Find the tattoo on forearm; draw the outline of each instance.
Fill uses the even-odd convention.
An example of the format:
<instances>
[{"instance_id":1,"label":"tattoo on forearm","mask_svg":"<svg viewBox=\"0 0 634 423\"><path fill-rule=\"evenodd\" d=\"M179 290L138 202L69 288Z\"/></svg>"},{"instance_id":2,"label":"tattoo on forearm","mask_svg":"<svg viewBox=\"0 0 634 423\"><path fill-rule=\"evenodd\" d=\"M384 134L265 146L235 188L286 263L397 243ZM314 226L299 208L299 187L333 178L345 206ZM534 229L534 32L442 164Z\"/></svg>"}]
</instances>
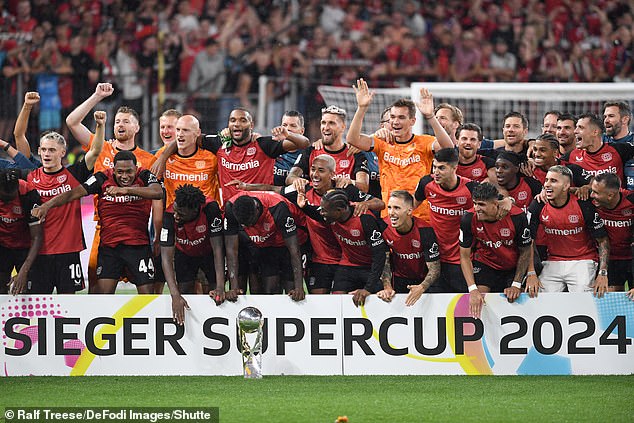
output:
<instances>
[{"instance_id":1,"label":"tattoo on forearm","mask_svg":"<svg viewBox=\"0 0 634 423\"><path fill-rule=\"evenodd\" d=\"M440 276L440 261L435 261L433 262L427 262L428 272L425 278L421 284L425 290L431 286Z\"/></svg>"},{"instance_id":2,"label":"tattoo on forearm","mask_svg":"<svg viewBox=\"0 0 634 423\"><path fill-rule=\"evenodd\" d=\"M607 269L607 265L609 257L610 251L609 243L607 238L602 238L597 240L598 244L599 262L599 268Z\"/></svg>"},{"instance_id":3,"label":"tattoo on forearm","mask_svg":"<svg viewBox=\"0 0 634 423\"><path fill-rule=\"evenodd\" d=\"M527 246L523 248L520 248L520 252L516 268L516 271L514 280L521 282L523 277L526 275L531 257L531 246Z\"/></svg>"},{"instance_id":4,"label":"tattoo on forearm","mask_svg":"<svg viewBox=\"0 0 634 423\"><path fill-rule=\"evenodd\" d=\"M391 281L392 275L390 263L390 257L389 252L386 252L385 257L386 255L384 268L381 276L381 280L384 288L388 288L391 287Z\"/></svg>"}]
</instances>

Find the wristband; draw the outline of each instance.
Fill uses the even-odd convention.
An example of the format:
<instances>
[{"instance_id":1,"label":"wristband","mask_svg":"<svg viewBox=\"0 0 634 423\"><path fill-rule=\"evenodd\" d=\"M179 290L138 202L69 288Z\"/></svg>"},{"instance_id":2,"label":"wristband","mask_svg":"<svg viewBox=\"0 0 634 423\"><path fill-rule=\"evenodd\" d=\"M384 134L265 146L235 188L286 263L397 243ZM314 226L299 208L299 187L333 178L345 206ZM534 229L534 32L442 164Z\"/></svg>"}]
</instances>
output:
<instances>
[{"instance_id":1,"label":"wristband","mask_svg":"<svg viewBox=\"0 0 634 423\"><path fill-rule=\"evenodd\" d=\"M478 289L476 284L474 284L469 286L468 287L468 291L470 292L474 291Z\"/></svg>"},{"instance_id":2,"label":"wristband","mask_svg":"<svg viewBox=\"0 0 634 423\"><path fill-rule=\"evenodd\" d=\"M534 271L531 271L527 272L527 277L532 275L535 276L536 276L536 272Z\"/></svg>"},{"instance_id":3,"label":"wristband","mask_svg":"<svg viewBox=\"0 0 634 423\"><path fill-rule=\"evenodd\" d=\"M516 288L521 289L522 285L521 282L513 281L511 285L511 286Z\"/></svg>"},{"instance_id":4,"label":"wristband","mask_svg":"<svg viewBox=\"0 0 634 423\"><path fill-rule=\"evenodd\" d=\"M3 149L5 152L8 151L8 150L11 146L8 142L7 143Z\"/></svg>"}]
</instances>

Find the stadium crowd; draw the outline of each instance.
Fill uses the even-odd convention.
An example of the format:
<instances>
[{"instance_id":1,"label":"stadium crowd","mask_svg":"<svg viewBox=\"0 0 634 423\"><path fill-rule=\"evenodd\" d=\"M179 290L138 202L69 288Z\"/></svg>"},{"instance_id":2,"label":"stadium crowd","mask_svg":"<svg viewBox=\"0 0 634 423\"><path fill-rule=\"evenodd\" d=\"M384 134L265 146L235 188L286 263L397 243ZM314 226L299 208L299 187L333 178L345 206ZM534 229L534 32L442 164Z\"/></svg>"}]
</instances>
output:
<instances>
[{"instance_id":1,"label":"stadium crowd","mask_svg":"<svg viewBox=\"0 0 634 423\"><path fill-rule=\"evenodd\" d=\"M351 86L357 78L364 77L374 87L408 86L412 81L555 82L587 82L630 81L633 73L632 58L633 13L628 2L611 0L582 1L560 0L467 1L453 0L446 2L351 0L310 1L282 0L225 1L219 0L120 1L72 0L2 0L0 22L0 81L5 97L0 107L0 137L9 137L19 98L17 77L44 96L38 130L57 130L69 138L62 117L87 96L98 81L112 82L117 88L115 96L108 99L107 110L113 112L123 102L141 113L143 92L157 92L160 71L167 92L188 92L188 105L199 118L204 131L215 130L234 106L242 105L252 110L260 75L271 77L266 96L274 103L289 94L292 80L300 81L300 110L311 122L319 119L320 98L315 87L319 85Z\"/></svg>"},{"instance_id":2,"label":"stadium crowd","mask_svg":"<svg viewBox=\"0 0 634 423\"><path fill-rule=\"evenodd\" d=\"M88 287L90 294L114 293L120 279L135 284L139 293L163 292L166 282L171 293L175 320L182 324L187 303L182 294L205 292L218 304L247 292L258 294L286 293L297 302L305 298L304 282L309 294L351 294L356 306L373 294L388 302L397 293L408 293L406 304L412 305L426 292L469 292L472 315L479 316L486 292L503 292L511 302L522 293L592 291L598 296L632 287L631 227L634 202L634 147L629 103L617 101L605 103L602 116L551 111L545 114L540 137L527 139L529 122L521 112L509 110L500 122L503 139L492 139L451 103L434 104L432 93L421 88L419 103L403 98L386 108L373 134L360 133L373 93L370 86L392 86L417 80L572 80L572 67L565 68L561 52L579 50L588 60L598 49L602 64L618 66L583 81L629 78L631 15L620 3L512 2L508 9L489 2L421 6L415 1L395 2L389 7L381 2L276 3L260 2L170 2L157 14L158 1L140 1L134 8L114 1L105 9L100 2L38 3L33 18L29 1L20 0L3 9L2 22L22 35L4 41L3 80L16 94L11 78L18 73L33 72L36 89L26 93L20 113L11 124L16 144L0 141L9 158L0 164L0 293L73 293ZM348 128L345 110L333 104L320 110L318 141L304 136L308 122L299 111L286 111L270 133L256 134L248 96L255 76L277 67L293 75L309 72L356 87L357 109ZM175 52L164 51L171 87L186 86L223 110L215 118L167 109L158 120L162 148L150 153L139 146L139 101L129 91L141 87L138 80L116 86L112 79L122 69L118 58L156 83L156 49L173 41ZM82 269L78 253L85 249L79 198L94 196L96 228L88 269ZM505 72L485 72L486 40L495 40L491 60L501 46L520 59ZM36 144L28 131L31 113L39 107L39 129L59 129L43 133ZM80 145L83 157L66 167L70 136ZM434 134L412 134L418 109ZM236 69L226 67L232 44L236 44ZM236 98L228 103L218 96L229 86ZM534 49L535 67L526 65L526 50ZM162 23L169 25L160 44L156 34ZM191 38L199 42L199 51L189 50ZM113 128L105 128L108 114L113 114ZM191 53L189 70L183 53ZM561 60L563 72L552 73ZM462 18L447 11L463 10Z\"/></svg>"}]
</instances>

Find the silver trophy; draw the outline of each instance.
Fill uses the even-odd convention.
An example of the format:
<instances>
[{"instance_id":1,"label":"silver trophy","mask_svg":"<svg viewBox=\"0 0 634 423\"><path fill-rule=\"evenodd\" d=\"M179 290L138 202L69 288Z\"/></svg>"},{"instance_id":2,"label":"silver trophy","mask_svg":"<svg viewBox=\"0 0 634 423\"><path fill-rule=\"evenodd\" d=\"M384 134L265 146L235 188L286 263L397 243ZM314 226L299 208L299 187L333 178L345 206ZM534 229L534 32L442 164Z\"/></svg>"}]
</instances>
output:
<instances>
[{"instance_id":1,"label":"silver trophy","mask_svg":"<svg viewBox=\"0 0 634 423\"><path fill-rule=\"evenodd\" d=\"M237 318L237 323L239 330L242 353L244 377L258 379L262 377L261 355L263 327L264 320L261 311L254 307L246 307L239 312ZM251 334L256 333L254 344L250 345L247 338L247 334Z\"/></svg>"}]
</instances>

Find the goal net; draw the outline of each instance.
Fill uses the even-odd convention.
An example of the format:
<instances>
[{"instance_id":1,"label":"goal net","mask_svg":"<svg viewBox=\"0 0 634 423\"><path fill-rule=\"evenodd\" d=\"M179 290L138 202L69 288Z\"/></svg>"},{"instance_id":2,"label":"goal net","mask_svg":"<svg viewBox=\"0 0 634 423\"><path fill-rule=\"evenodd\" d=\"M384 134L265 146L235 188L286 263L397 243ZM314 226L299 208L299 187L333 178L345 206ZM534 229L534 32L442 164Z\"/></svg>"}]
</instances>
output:
<instances>
[{"instance_id":1,"label":"goal net","mask_svg":"<svg viewBox=\"0 0 634 423\"><path fill-rule=\"evenodd\" d=\"M601 114L604 101L616 100L634 102L634 84L630 83L413 83L409 88L387 89L374 89L375 95L363 123L363 133L372 133L377 129L382 111L394 101L400 98L410 98L417 103L421 87L429 88L434 97L435 105L445 102L459 107L464 115L465 122L473 122L481 126L485 137L490 138L502 138L503 115L511 111L518 111L524 114L529 122L529 136L534 137L541 133L544 112L555 110L576 115L589 112ZM352 88L320 86L319 91L327 105L335 104L348 110L348 125L356 109L356 97ZM433 133L418 112L414 133Z\"/></svg>"}]
</instances>

